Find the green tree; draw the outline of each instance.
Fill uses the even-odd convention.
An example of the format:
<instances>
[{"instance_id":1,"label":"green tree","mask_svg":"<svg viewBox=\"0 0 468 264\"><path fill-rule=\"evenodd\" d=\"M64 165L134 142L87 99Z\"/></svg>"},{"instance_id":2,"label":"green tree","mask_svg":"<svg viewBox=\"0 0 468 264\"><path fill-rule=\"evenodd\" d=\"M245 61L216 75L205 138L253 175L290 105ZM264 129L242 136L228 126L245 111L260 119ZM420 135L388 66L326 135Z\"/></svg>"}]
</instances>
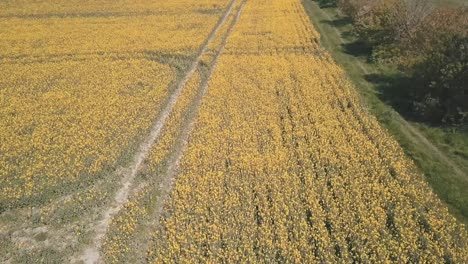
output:
<instances>
[{"instance_id":1,"label":"green tree","mask_svg":"<svg viewBox=\"0 0 468 264\"><path fill-rule=\"evenodd\" d=\"M415 86L413 91L416 101L417 108L424 116L432 121L441 121L447 123L462 123L468 121L468 36L455 35L448 39L425 60L414 67L413 78Z\"/></svg>"}]
</instances>

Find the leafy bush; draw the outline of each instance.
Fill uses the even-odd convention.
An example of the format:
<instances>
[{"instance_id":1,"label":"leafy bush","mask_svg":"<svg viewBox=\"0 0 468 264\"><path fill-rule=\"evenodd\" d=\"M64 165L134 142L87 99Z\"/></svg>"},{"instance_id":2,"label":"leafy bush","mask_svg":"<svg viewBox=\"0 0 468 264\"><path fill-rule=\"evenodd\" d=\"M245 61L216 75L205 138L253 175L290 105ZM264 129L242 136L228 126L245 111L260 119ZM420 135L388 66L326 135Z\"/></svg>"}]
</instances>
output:
<instances>
[{"instance_id":1,"label":"leafy bush","mask_svg":"<svg viewBox=\"0 0 468 264\"><path fill-rule=\"evenodd\" d=\"M399 67L413 82L408 91L414 101L415 110L428 120L435 122L453 123L466 122L468 118L468 106L467 89L468 85L467 52L468 45L467 40L468 18L467 9L437 8L428 1L424 0L338 0L338 7L353 21L355 33L364 44L372 48L370 56L371 61L391 63Z\"/></svg>"},{"instance_id":2,"label":"leafy bush","mask_svg":"<svg viewBox=\"0 0 468 264\"><path fill-rule=\"evenodd\" d=\"M434 51L425 61L415 66L413 76L415 86L413 91L416 101L417 108L425 117L431 121L441 121L447 123L459 123L468 121L468 37L454 36L444 43L439 49Z\"/></svg>"}]
</instances>

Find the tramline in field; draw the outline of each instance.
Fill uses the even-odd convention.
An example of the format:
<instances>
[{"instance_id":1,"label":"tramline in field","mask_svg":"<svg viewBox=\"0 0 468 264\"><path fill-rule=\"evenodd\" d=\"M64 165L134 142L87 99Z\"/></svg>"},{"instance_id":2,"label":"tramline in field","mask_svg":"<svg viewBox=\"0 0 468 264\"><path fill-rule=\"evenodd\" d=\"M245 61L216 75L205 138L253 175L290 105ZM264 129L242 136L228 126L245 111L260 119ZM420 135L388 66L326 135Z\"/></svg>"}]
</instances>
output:
<instances>
[{"instance_id":1,"label":"tramline in field","mask_svg":"<svg viewBox=\"0 0 468 264\"><path fill-rule=\"evenodd\" d=\"M314 263L359 263L402 262L465 263L468 259L467 233L428 186L422 175L398 144L365 109L345 74L319 44L320 36L312 26L299 0L118 1L81 2L54 0L54 6L41 1L23 0L16 5L9 1L0 3L0 115L0 135L0 262L21 263L191 263L195 262Z\"/></svg>"}]
</instances>

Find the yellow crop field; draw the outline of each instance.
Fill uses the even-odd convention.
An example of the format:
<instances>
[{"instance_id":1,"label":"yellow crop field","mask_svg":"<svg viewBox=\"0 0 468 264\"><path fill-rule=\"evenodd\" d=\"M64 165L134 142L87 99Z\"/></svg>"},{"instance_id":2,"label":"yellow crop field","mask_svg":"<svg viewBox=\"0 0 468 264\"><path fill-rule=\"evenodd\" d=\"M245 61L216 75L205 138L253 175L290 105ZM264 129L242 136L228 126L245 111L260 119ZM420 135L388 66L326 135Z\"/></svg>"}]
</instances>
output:
<instances>
[{"instance_id":1,"label":"yellow crop field","mask_svg":"<svg viewBox=\"0 0 468 264\"><path fill-rule=\"evenodd\" d=\"M71 182L94 181L99 173L113 168L138 139L147 132L178 74L179 69L194 55L217 20L216 9L222 7L222 1L200 1L190 6L190 1L174 1L170 4L152 4L148 1L130 2L115 6L111 1L91 1L82 6L79 1L57 1L53 4L39 1L23 1L12 3L7 1L0 3L0 53L1 69L0 78L1 118L0 129L2 137L0 165L0 204L7 207L15 206L17 201L35 200L42 191L56 192L56 186Z\"/></svg>"},{"instance_id":2,"label":"yellow crop field","mask_svg":"<svg viewBox=\"0 0 468 264\"><path fill-rule=\"evenodd\" d=\"M45 1L0 1L0 262L13 263L377 263L466 263L468 259L468 237L464 226L454 218L426 182L423 175L399 145L366 109L345 73L319 44L320 37L309 20L299 0L200 0L151 1L147 0Z\"/></svg>"},{"instance_id":3,"label":"yellow crop field","mask_svg":"<svg viewBox=\"0 0 468 264\"><path fill-rule=\"evenodd\" d=\"M445 262L464 263L468 257L465 233L425 183L415 167L406 157L395 141L386 134L375 120L364 111L355 93L343 73L331 59L313 40L319 37L307 22L299 1L248 1L238 24L235 28L210 82L208 93L201 108L169 202L149 253L154 263L222 263L250 262L255 263L376 263L389 262L438 263Z\"/></svg>"}]
</instances>

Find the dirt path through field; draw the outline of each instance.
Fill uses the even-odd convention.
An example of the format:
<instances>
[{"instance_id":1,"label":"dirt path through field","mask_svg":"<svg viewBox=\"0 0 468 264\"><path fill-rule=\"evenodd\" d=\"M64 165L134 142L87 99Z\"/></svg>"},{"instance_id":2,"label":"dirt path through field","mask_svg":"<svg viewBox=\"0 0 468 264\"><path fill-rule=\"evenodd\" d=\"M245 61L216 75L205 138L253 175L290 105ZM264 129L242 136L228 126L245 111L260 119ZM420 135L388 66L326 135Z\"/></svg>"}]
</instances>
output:
<instances>
[{"instance_id":1,"label":"dirt path through field","mask_svg":"<svg viewBox=\"0 0 468 264\"><path fill-rule=\"evenodd\" d=\"M216 55L212 64L208 71L207 76L200 85L198 92L191 107L192 110L189 114L181 129L181 132L174 149L174 154L170 157L165 175L163 178L162 186L164 191L156 204L155 214L152 221L155 225L159 225L159 221L160 217L163 212L163 206L168 197L176 176L182 156L186 149L191 131L192 131L202 101L208 89L208 84L220 58L226 46L227 40L238 21L247 0L243 0L236 14L236 15L223 39L221 46Z\"/></svg>"},{"instance_id":2,"label":"dirt path through field","mask_svg":"<svg viewBox=\"0 0 468 264\"><path fill-rule=\"evenodd\" d=\"M169 98L166 104L159 115L151 129L150 133L143 143L140 145L139 150L135 153L132 164L126 170L125 176L122 179L121 186L117 191L115 195L113 204L103 213L99 221L92 223L90 229L94 231L93 243L87 248L72 262L81 261L85 263L100 263L100 248L108 227L112 218L122 207L130 194L133 181L137 174L150 149L161 134L163 128L187 82L196 70L199 63L208 46L214 38L216 33L226 21L233 7L236 0L232 0L228 6L225 12L207 38L200 51L183 78L178 84L176 88Z\"/></svg>"}]
</instances>

